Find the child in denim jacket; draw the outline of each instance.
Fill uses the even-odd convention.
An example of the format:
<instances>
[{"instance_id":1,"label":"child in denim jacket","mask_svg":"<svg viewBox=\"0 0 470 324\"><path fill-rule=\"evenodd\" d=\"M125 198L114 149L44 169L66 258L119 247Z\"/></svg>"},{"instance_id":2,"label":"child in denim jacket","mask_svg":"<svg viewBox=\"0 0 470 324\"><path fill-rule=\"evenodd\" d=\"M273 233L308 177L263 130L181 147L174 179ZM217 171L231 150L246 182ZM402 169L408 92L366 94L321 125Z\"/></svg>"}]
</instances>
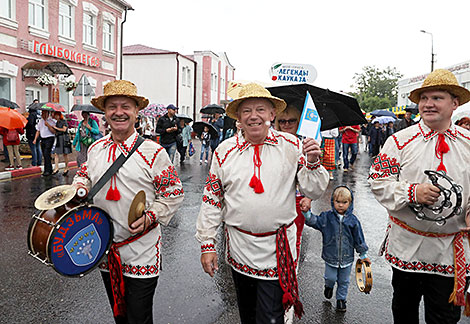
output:
<instances>
[{"instance_id":1,"label":"child in denim jacket","mask_svg":"<svg viewBox=\"0 0 470 324\"><path fill-rule=\"evenodd\" d=\"M331 200L331 204L333 208L329 211L323 212L319 215L313 215L310 210L304 211L305 221L306 225L321 231L323 239L322 258L325 262L325 285L324 294L327 299L331 298L333 294L333 287L337 282L336 298L338 311L346 311L346 300L350 278L351 267L354 261L354 248L359 253L362 260L371 263L366 253L368 251L361 225L357 217L353 213L353 195L350 189L345 186L338 186L333 192Z\"/></svg>"}]
</instances>

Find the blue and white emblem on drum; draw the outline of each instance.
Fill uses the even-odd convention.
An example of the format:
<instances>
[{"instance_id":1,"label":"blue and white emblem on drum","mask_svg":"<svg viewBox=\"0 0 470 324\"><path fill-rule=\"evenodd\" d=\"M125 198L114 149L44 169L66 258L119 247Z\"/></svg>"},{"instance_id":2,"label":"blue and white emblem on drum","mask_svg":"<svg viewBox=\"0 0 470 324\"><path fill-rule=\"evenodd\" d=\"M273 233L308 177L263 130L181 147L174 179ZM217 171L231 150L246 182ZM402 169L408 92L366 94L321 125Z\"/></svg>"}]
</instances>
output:
<instances>
[{"instance_id":1,"label":"blue and white emblem on drum","mask_svg":"<svg viewBox=\"0 0 470 324\"><path fill-rule=\"evenodd\" d=\"M65 249L67 252L72 262L77 266L85 266L91 264L96 261L100 251L101 247L101 239L99 234L93 223L92 223L87 226L76 233L69 242L65 245Z\"/></svg>"}]
</instances>

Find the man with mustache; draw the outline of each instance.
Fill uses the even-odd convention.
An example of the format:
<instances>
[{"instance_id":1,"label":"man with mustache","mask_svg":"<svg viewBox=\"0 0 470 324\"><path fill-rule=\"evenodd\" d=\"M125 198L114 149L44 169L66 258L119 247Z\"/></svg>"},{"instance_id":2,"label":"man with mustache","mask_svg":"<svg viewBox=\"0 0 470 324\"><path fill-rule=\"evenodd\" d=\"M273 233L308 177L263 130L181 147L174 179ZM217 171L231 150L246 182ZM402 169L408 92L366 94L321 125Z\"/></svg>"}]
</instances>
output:
<instances>
[{"instance_id":1,"label":"man with mustache","mask_svg":"<svg viewBox=\"0 0 470 324\"><path fill-rule=\"evenodd\" d=\"M112 306L116 323L152 323L152 312L153 298L160 272L161 262L161 229L160 224L167 225L177 210L183 199L183 191L181 182L165 150L158 144L150 140L145 140L94 197L94 204L105 210L113 220L114 236L107 263L100 265L102 277ZM92 99L91 104L105 112L106 120L111 129L111 133L93 143L88 150L88 161L82 165L74 179L74 184L87 190L96 184L120 154L128 155L136 143L138 136L135 126L138 111L148 105L148 99L137 95L137 88L133 83L123 80L116 80L104 85L104 95ZM142 216L128 226L128 212L133 198L142 189L146 195L145 211ZM120 256L121 264L116 256Z\"/></svg>"},{"instance_id":2,"label":"man with mustache","mask_svg":"<svg viewBox=\"0 0 470 324\"><path fill-rule=\"evenodd\" d=\"M448 70L439 69L428 75L421 87L412 91L409 98L418 105L422 120L417 124L406 128L390 136L370 168L369 183L376 198L388 211L390 217L386 237L381 250L393 271L392 283L393 289L392 310L395 323L419 323L419 303L424 298L425 323L457 323L460 318L461 306L466 306L466 314L470 309L465 299L466 277L470 270L468 240L470 201L470 171L467 166L470 159L470 132L458 126L453 125L451 121L452 112L460 105L470 101L470 91L459 85L455 76ZM409 206L417 203L429 206L442 203L441 190L430 182L424 170L443 171L462 187L462 212L451 217L443 224L431 220L419 219ZM423 212L430 218L437 218L431 211L424 207ZM449 216L452 209L444 208L442 216Z\"/></svg>"},{"instance_id":3,"label":"man with mustache","mask_svg":"<svg viewBox=\"0 0 470 324\"><path fill-rule=\"evenodd\" d=\"M198 216L196 238L201 244L201 263L205 272L212 277L218 269L216 246L217 229L221 223L225 222L226 258L232 269L232 274L236 290L241 323L284 323L284 311L294 306L296 316L301 317L303 309L299 299L296 275L296 267L298 260L296 249L296 228L293 224L297 215L295 205L295 193L297 184L302 193L309 198L316 199L322 195L329 182L328 172L321 166L319 158L321 153L319 143L308 137L303 142L294 135L279 132L269 127L273 118L287 107L283 100L271 95L268 90L257 84L251 83L241 87L239 98L230 102L226 110L228 116L239 121L242 131L221 143L215 151L203 195L203 202Z\"/></svg>"}]
</instances>

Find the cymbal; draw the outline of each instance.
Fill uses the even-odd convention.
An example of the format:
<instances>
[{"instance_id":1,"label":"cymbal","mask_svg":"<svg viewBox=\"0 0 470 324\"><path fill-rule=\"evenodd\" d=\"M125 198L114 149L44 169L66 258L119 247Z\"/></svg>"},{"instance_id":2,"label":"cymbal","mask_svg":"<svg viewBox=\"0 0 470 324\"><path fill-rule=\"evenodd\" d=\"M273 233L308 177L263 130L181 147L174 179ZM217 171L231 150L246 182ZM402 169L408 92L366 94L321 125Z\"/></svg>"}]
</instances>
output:
<instances>
[{"instance_id":1,"label":"cymbal","mask_svg":"<svg viewBox=\"0 0 470 324\"><path fill-rule=\"evenodd\" d=\"M76 191L76 187L71 185L60 185L62 186L57 186L50 189L41 194L35 201L35 208L39 210L47 210L55 208L65 204L74 198Z\"/></svg>"},{"instance_id":2,"label":"cymbal","mask_svg":"<svg viewBox=\"0 0 470 324\"><path fill-rule=\"evenodd\" d=\"M133 200L129 209L128 218L128 224L129 226L139 218L142 216L145 209L146 196L145 191L141 190L136 195Z\"/></svg>"}]
</instances>

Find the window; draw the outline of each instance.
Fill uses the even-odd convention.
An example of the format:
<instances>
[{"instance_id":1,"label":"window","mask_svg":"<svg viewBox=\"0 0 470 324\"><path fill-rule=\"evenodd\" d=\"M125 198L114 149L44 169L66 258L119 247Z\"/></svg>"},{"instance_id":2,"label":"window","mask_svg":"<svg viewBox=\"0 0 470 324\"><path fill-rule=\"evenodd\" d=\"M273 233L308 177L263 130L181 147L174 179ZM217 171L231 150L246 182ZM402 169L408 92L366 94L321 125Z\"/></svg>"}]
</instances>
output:
<instances>
[{"instance_id":1,"label":"window","mask_svg":"<svg viewBox=\"0 0 470 324\"><path fill-rule=\"evenodd\" d=\"M182 69L182 85L185 86L186 84L186 69L188 68L184 67Z\"/></svg>"},{"instance_id":2,"label":"window","mask_svg":"<svg viewBox=\"0 0 470 324\"><path fill-rule=\"evenodd\" d=\"M40 29L46 29L45 18L45 0L29 0L29 25Z\"/></svg>"},{"instance_id":3,"label":"window","mask_svg":"<svg viewBox=\"0 0 470 324\"><path fill-rule=\"evenodd\" d=\"M103 50L109 53L113 53L114 51L114 37L115 33L114 33L116 21L115 17L112 13L104 11L102 12L103 26L103 40L102 47L103 45Z\"/></svg>"},{"instance_id":4,"label":"window","mask_svg":"<svg viewBox=\"0 0 470 324\"><path fill-rule=\"evenodd\" d=\"M108 22L105 22L103 25L103 49L110 52L113 52L113 25Z\"/></svg>"},{"instance_id":5,"label":"window","mask_svg":"<svg viewBox=\"0 0 470 324\"><path fill-rule=\"evenodd\" d=\"M189 67L186 70L187 74L186 79L187 77L187 86L190 87L191 87L191 71Z\"/></svg>"},{"instance_id":6,"label":"window","mask_svg":"<svg viewBox=\"0 0 470 324\"><path fill-rule=\"evenodd\" d=\"M12 8L12 1L14 0L4 0L0 1L0 16L8 18L13 19Z\"/></svg>"},{"instance_id":7,"label":"window","mask_svg":"<svg viewBox=\"0 0 470 324\"><path fill-rule=\"evenodd\" d=\"M0 96L1 98L5 98L9 100L11 100L11 80L10 78L0 77Z\"/></svg>"},{"instance_id":8,"label":"window","mask_svg":"<svg viewBox=\"0 0 470 324\"><path fill-rule=\"evenodd\" d=\"M84 13L83 26L83 42L88 45L95 46L96 42L95 36L96 26L96 21L95 17L90 14L86 13Z\"/></svg>"},{"instance_id":9,"label":"window","mask_svg":"<svg viewBox=\"0 0 470 324\"><path fill-rule=\"evenodd\" d=\"M59 4L59 35L72 39L74 35L73 34L73 9L72 5L61 2Z\"/></svg>"}]
</instances>

